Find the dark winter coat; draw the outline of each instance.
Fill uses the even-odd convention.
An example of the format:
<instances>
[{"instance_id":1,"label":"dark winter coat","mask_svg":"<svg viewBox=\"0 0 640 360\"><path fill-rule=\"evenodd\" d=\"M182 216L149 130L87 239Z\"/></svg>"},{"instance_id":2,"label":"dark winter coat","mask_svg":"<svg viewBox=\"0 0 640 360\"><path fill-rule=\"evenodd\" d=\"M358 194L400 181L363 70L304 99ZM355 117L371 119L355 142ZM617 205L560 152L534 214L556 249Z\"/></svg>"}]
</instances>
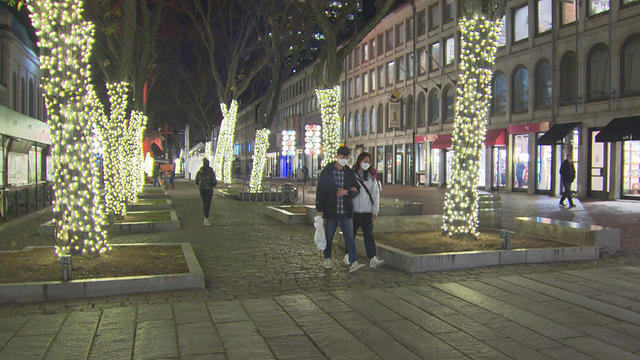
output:
<instances>
[{"instance_id":1,"label":"dark winter coat","mask_svg":"<svg viewBox=\"0 0 640 360\"><path fill-rule=\"evenodd\" d=\"M336 167L336 162L331 162L322 170L319 176L316 192L316 207L317 211L325 213L323 217L332 219L337 217L337 187L333 171ZM344 202L345 214L349 217L353 217L353 205L352 198L356 196L359 192L360 187L356 180L354 172L350 167L344 166L344 179L343 188L349 191L344 197ZM354 186L358 191L349 190Z\"/></svg>"},{"instance_id":2,"label":"dark winter coat","mask_svg":"<svg viewBox=\"0 0 640 360\"><path fill-rule=\"evenodd\" d=\"M562 163L560 168L560 172L562 183L567 184L571 184L575 179L575 168L573 162L572 162L567 159L565 159Z\"/></svg>"},{"instance_id":3,"label":"dark winter coat","mask_svg":"<svg viewBox=\"0 0 640 360\"><path fill-rule=\"evenodd\" d=\"M199 169L196 175L195 183L199 186L200 190L211 190L217 185L217 181L215 173L210 166L204 167L204 166Z\"/></svg>"}]
</instances>

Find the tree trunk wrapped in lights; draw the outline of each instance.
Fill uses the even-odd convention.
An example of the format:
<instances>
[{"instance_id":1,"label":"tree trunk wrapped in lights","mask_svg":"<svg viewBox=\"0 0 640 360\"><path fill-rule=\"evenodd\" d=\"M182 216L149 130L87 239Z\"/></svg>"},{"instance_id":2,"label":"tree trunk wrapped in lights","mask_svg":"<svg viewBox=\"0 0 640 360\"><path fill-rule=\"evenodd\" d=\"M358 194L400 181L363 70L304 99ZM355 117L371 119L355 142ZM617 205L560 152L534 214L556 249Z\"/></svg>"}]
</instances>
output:
<instances>
[{"instance_id":1,"label":"tree trunk wrapped in lights","mask_svg":"<svg viewBox=\"0 0 640 360\"><path fill-rule=\"evenodd\" d=\"M486 121L491 98L491 82L497 47L497 41L501 26L501 20L493 20L483 15L476 15L471 18L464 17L459 20L459 27L461 35L460 73L457 84L456 112L453 135L453 152L452 175L445 198L442 231L450 236L475 238L478 236L478 192L480 159L486 131Z\"/></svg>"},{"instance_id":2,"label":"tree trunk wrapped in lights","mask_svg":"<svg viewBox=\"0 0 640 360\"><path fill-rule=\"evenodd\" d=\"M143 148L142 143L144 130L146 126L147 118L141 111L132 111L130 117L128 124L125 129L123 146L125 154L124 160L125 168L124 176L125 180L125 185L126 199L128 203L136 203L138 194L143 190L144 181L143 174L143 159L142 154Z\"/></svg>"},{"instance_id":3,"label":"tree trunk wrapped in lights","mask_svg":"<svg viewBox=\"0 0 640 360\"><path fill-rule=\"evenodd\" d=\"M56 254L100 254L110 250L107 238L104 209L101 203L99 170L95 157L95 119L91 116L96 111L91 100L90 71L89 59L94 39L94 27L90 22L82 20L83 2L79 0L38 0L27 2L31 20L37 35L43 81L44 97L48 113L52 147L54 201Z\"/></svg>"},{"instance_id":4,"label":"tree trunk wrapped in lights","mask_svg":"<svg viewBox=\"0 0 640 360\"><path fill-rule=\"evenodd\" d=\"M315 90L319 101L322 115L322 142L323 160L321 165L324 166L329 163L336 160L336 152L340 144L340 118L339 114L340 100L340 87L336 85L333 89Z\"/></svg>"},{"instance_id":5,"label":"tree trunk wrapped in lights","mask_svg":"<svg viewBox=\"0 0 640 360\"><path fill-rule=\"evenodd\" d=\"M234 160L234 145L235 129L237 121L237 116L238 104L236 100L233 100L227 112L225 107L223 107L222 112L224 116L227 120L227 139L226 143L224 156L223 177L223 182L226 184L232 184L232 164Z\"/></svg>"},{"instance_id":6,"label":"tree trunk wrapped in lights","mask_svg":"<svg viewBox=\"0 0 640 360\"><path fill-rule=\"evenodd\" d=\"M126 151L123 146L123 135L125 132L126 110L128 103L128 93L129 84L124 82L106 84L107 92L110 103L110 115L101 117L102 121L99 127L104 147L103 162L103 171L105 191L105 203L107 212L112 215L121 217L125 215L126 211L126 179L125 174L127 170L125 160Z\"/></svg>"},{"instance_id":7,"label":"tree trunk wrapped in lights","mask_svg":"<svg viewBox=\"0 0 640 360\"><path fill-rule=\"evenodd\" d=\"M221 109L223 116L216 146L216 151L214 157L214 170L217 177L223 179L224 184L231 184L232 180L231 178L232 174L231 173L233 157L233 145L235 128L237 117L238 104L236 100L232 100L231 104L228 109L225 103L221 103Z\"/></svg>"},{"instance_id":8,"label":"tree trunk wrapped in lights","mask_svg":"<svg viewBox=\"0 0 640 360\"><path fill-rule=\"evenodd\" d=\"M258 129L255 137L254 160L250 180L250 192L254 193L262 191L264 172L265 165L267 159L266 155L269 145L269 141L270 129Z\"/></svg>"}]
</instances>

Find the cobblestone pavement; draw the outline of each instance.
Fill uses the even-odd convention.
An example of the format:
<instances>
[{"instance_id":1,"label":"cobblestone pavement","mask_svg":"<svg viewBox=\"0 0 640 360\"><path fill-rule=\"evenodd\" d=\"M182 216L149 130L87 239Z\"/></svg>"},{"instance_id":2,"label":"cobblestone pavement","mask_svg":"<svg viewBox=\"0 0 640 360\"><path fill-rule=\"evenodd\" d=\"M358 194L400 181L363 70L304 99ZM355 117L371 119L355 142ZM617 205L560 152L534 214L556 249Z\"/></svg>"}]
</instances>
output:
<instances>
[{"instance_id":1,"label":"cobblestone pavement","mask_svg":"<svg viewBox=\"0 0 640 360\"><path fill-rule=\"evenodd\" d=\"M192 359L414 359L503 358L526 359L573 358L640 359L640 253L636 248L627 248L613 256L594 261L539 265L519 265L437 273L409 274L385 268L351 274L337 261L332 271L321 268L321 258L312 241L313 229L308 225L284 225L264 215L264 204L251 204L215 197L212 209L212 227L202 227L201 202L192 184L178 183L171 195L183 228L178 231L113 238L113 243L190 241L206 275L206 290L74 300L41 304L0 306L0 359L86 359L160 359L169 358ZM48 243L37 235L36 225L47 219L48 211L0 226L0 249L20 248L27 245ZM385 196L393 196L392 187L385 187Z\"/></svg>"}]
</instances>

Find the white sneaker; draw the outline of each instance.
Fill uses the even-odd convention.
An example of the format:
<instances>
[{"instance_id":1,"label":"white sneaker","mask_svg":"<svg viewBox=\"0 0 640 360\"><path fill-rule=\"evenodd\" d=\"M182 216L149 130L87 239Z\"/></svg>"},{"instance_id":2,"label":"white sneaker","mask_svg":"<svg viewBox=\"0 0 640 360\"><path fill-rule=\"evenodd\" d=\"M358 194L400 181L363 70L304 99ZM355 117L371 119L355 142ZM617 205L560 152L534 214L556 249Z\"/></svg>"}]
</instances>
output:
<instances>
[{"instance_id":1,"label":"white sneaker","mask_svg":"<svg viewBox=\"0 0 640 360\"><path fill-rule=\"evenodd\" d=\"M350 265L349 256L349 255L347 252L343 258L343 263L348 266Z\"/></svg>"},{"instance_id":2,"label":"white sneaker","mask_svg":"<svg viewBox=\"0 0 640 360\"><path fill-rule=\"evenodd\" d=\"M369 266L370 268L374 268L385 265L384 264L384 260L379 259L375 256L370 259Z\"/></svg>"},{"instance_id":3,"label":"white sneaker","mask_svg":"<svg viewBox=\"0 0 640 360\"><path fill-rule=\"evenodd\" d=\"M204 218L204 226L211 226L211 224L208 219L209 218Z\"/></svg>"},{"instance_id":4,"label":"white sneaker","mask_svg":"<svg viewBox=\"0 0 640 360\"><path fill-rule=\"evenodd\" d=\"M332 269L333 267L331 261L331 259L330 258L326 258L325 260L324 258L324 262L323 264L326 270L327 269Z\"/></svg>"},{"instance_id":5,"label":"white sneaker","mask_svg":"<svg viewBox=\"0 0 640 360\"><path fill-rule=\"evenodd\" d=\"M355 261L351 264L349 272L352 273L362 269L365 265L364 264L360 264L356 261Z\"/></svg>"}]
</instances>

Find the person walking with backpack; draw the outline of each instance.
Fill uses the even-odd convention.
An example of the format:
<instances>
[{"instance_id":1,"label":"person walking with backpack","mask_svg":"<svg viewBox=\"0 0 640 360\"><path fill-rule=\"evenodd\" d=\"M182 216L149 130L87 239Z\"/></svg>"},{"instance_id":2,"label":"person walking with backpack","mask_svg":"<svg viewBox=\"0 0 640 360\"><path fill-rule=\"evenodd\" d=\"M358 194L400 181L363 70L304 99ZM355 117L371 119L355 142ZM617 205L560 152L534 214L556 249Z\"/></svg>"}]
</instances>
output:
<instances>
[{"instance_id":1,"label":"person walking with backpack","mask_svg":"<svg viewBox=\"0 0 640 360\"><path fill-rule=\"evenodd\" d=\"M342 146L337 149L337 160L326 165L319 176L316 192L316 208L318 213L324 220L325 226L326 246L324 252L324 265L327 269L331 268L332 242L339 223L343 232L345 243L349 255L350 273L360 270L365 265L357 263L357 256L353 233L353 205L352 198L356 196L359 188L353 170L347 164L350 151L348 147Z\"/></svg>"},{"instance_id":2,"label":"person walking with backpack","mask_svg":"<svg viewBox=\"0 0 640 360\"><path fill-rule=\"evenodd\" d=\"M211 202L213 194L213 190L217 183L216 175L212 168L209 165L209 160L206 158L203 159L202 167L198 171L196 175L195 182L199 187L200 193L203 203L204 226L210 226L211 224L208 219L210 210Z\"/></svg>"},{"instance_id":3,"label":"person walking with backpack","mask_svg":"<svg viewBox=\"0 0 640 360\"><path fill-rule=\"evenodd\" d=\"M574 165L572 161L572 154L570 151L567 155L560 168L560 172L563 191L562 192L562 196L559 203L559 206L564 207L564 203L565 197L568 201L570 208L576 207L575 206L572 198L571 185L575 178L575 169Z\"/></svg>"},{"instance_id":4,"label":"person walking with backpack","mask_svg":"<svg viewBox=\"0 0 640 360\"><path fill-rule=\"evenodd\" d=\"M373 234L374 222L378 217L380 197L378 182L374 174L374 170L371 166L371 158L370 154L366 152L362 152L358 157L354 169L356 179L360 186L360 193L353 198L354 216L353 214L354 238L356 235L359 227L362 227L364 241L370 268L375 268L383 265L384 261L379 259L376 255L376 247Z\"/></svg>"}]
</instances>

